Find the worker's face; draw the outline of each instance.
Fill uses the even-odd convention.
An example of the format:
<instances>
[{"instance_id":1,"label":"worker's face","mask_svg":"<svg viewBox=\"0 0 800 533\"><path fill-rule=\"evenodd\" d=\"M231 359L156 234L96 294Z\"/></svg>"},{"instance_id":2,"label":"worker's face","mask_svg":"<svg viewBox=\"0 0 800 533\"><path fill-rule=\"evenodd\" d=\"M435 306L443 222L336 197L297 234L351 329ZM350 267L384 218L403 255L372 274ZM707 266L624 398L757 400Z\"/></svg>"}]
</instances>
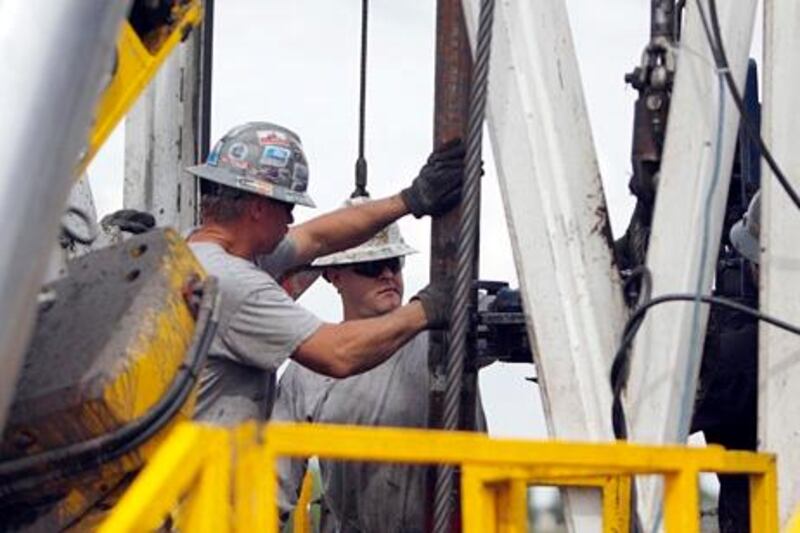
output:
<instances>
[{"instance_id":1,"label":"worker's face","mask_svg":"<svg viewBox=\"0 0 800 533\"><path fill-rule=\"evenodd\" d=\"M288 231L289 226L294 220L292 213L295 204L284 202L264 197L260 197L255 200L252 212L252 217L259 235L259 253L269 253L273 251L277 245L284 237Z\"/></svg>"},{"instance_id":2,"label":"worker's face","mask_svg":"<svg viewBox=\"0 0 800 533\"><path fill-rule=\"evenodd\" d=\"M384 260L361 263L329 269L328 277L340 293L346 309L355 318L368 318L383 315L399 307L402 303L404 286L402 273L403 257L398 257Z\"/></svg>"}]
</instances>

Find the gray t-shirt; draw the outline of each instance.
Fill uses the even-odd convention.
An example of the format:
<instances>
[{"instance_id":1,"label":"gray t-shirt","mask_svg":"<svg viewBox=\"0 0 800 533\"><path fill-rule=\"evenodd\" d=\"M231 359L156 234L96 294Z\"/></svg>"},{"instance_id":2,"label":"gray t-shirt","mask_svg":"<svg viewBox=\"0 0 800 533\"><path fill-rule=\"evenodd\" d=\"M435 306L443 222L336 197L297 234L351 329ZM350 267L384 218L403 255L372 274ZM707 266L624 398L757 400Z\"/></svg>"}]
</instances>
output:
<instances>
[{"instance_id":1,"label":"gray t-shirt","mask_svg":"<svg viewBox=\"0 0 800 533\"><path fill-rule=\"evenodd\" d=\"M189 246L207 273L218 278L221 298L218 330L209 350L208 359L200 378L200 386L195 419L225 425L232 425L250 419L267 420L274 397L275 371L296 349L299 345L316 331L322 323L317 317L294 302L273 278L292 266L294 257L292 244L285 238L272 257L258 261L262 268L250 261L228 253L219 244L207 242L190 242Z\"/></svg>"},{"instance_id":2,"label":"gray t-shirt","mask_svg":"<svg viewBox=\"0 0 800 533\"><path fill-rule=\"evenodd\" d=\"M280 380L274 415L275 420L403 427L426 427L428 423L429 377L427 361L428 335L423 332L411 340L384 363L365 373L339 380L318 374L294 362L290 362ZM406 465L326 461L320 462L323 491L322 531L411 532L424 530L425 467ZM284 459L279 466L280 491L278 500L284 514L294 507L306 468L306 461Z\"/></svg>"}]
</instances>

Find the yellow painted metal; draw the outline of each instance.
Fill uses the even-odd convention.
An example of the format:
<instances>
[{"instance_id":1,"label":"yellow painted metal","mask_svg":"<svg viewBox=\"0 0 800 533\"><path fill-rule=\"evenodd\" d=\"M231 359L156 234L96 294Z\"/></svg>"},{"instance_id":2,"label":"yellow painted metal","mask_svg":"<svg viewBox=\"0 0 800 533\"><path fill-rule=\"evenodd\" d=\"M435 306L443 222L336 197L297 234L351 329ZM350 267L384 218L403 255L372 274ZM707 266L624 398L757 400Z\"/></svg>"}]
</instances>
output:
<instances>
[{"instance_id":1,"label":"yellow painted metal","mask_svg":"<svg viewBox=\"0 0 800 533\"><path fill-rule=\"evenodd\" d=\"M276 461L281 457L318 457L330 459L414 463L435 463L461 465L463 528L466 533L526 531L527 523L526 487L531 484L598 487L603 493L604 533L628 531L630 520L630 489L632 475L656 474L665 476L665 524L668 532L698 532L699 515L698 472L748 473L753 481L754 531L774 531L777 518L774 456L766 454L746 452L728 452L719 447L696 448L674 446L660 447L620 443L593 444L492 439L472 433L300 424L271 424L262 429L250 424L232 430L235 466L234 493L234 522L236 531L278 531ZM127 498L114 513L123 513L122 505L131 505ZM145 471L164 468L164 464L149 466ZM137 478L134 489L145 482ZM203 431L226 431L206 427Z\"/></svg>"},{"instance_id":2,"label":"yellow painted metal","mask_svg":"<svg viewBox=\"0 0 800 533\"><path fill-rule=\"evenodd\" d=\"M628 531L631 523L631 495L632 479L628 476L606 476L602 478L603 529L604 533L620 533Z\"/></svg>"},{"instance_id":3,"label":"yellow painted metal","mask_svg":"<svg viewBox=\"0 0 800 533\"><path fill-rule=\"evenodd\" d=\"M293 515L293 533L311 533L311 522L310 507L313 494L313 476L310 470L307 470L304 477L300 494L297 501Z\"/></svg>"},{"instance_id":4,"label":"yellow painted metal","mask_svg":"<svg viewBox=\"0 0 800 533\"><path fill-rule=\"evenodd\" d=\"M183 364L194 334L194 319L183 297L187 282L193 278L200 279L205 278L205 273L183 239L173 230L169 229L164 231L168 249L161 264L161 275L166 283L158 306L153 306L145 312L151 315L142 320L151 324L149 331L143 331L131 344L126 357L127 365L103 389L103 401L110 415L120 420L132 420L146 413L162 396L171 384L176 372ZM193 410L195 398L193 394L182 410L178 420L187 418ZM145 451L152 449L160 443L158 439L144 446Z\"/></svg>"},{"instance_id":5,"label":"yellow painted metal","mask_svg":"<svg viewBox=\"0 0 800 533\"><path fill-rule=\"evenodd\" d=\"M505 481L488 485L494 492L497 523L496 530L500 533L526 533L528 521L527 512L527 491L528 485L524 479L512 478Z\"/></svg>"},{"instance_id":6,"label":"yellow painted metal","mask_svg":"<svg viewBox=\"0 0 800 533\"><path fill-rule=\"evenodd\" d=\"M481 434L414 429L362 427L339 425L270 423L265 430L265 440L270 451L277 456L307 457L317 455L332 459L358 459L364 461L419 463L507 465L521 465L561 467L563 476L592 471L604 473L654 474L681 471L689 465L700 471L759 474L775 468L772 455L749 452L729 452L718 446L698 447L670 446L650 446L626 443L584 443L553 441L531 441L507 439L493 439Z\"/></svg>"},{"instance_id":7,"label":"yellow painted metal","mask_svg":"<svg viewBox=\"0 0 800 533\"><path fill-rule=\"evenodd\" d=\"M110 516L100 528L99 533L116 533L152 530L160 526L167 515L176 506L200 473L206 459L206 442L215 432L204 427L185 424L177 428L158 451L128 491L119 502ZM219 491L226 495L228 491Z\"/></svg>"},{"instance_id":8,"label":"yellow painted metal","mask_svg":"<svg viewBox=\"0 0 800 533\"><path fill-rule=\"evenodd\" d=\"M784 533L800 533L800 504L795 509L792 517L791 517L784 530ZM753 504L751 500L751 509ZM751 521L752 523L752 516Z\"/></svg>"},{"instance_id":9,"label":"yellow painted metal","mask_svg":"<svg viewBox=\"0 0 800 533\"><path fill-rule=\"evenodd\" d=\"M462 529L464 533L488 533L496 531L497 525L497 508L495 500L495 494L485 482L485 470L481 467L467 464L462 467L461 474Z\"/></svg>"},{"instance_id":10,"label":"yellow painted metal","mask_svg":"<svg viewBox=\"0 0 800 533\"><path fill-rule=\"evenodd\" d=\"M751 520L751 530L755 532L767 532L778 531L779 527L778 520L778 501L776 495L778 486L777 477L777 469L772 455L773 466L762 477L750 477L750 498ZM796 532L800 533L800 520L796 527ZM797 513L800 514L800 506Z\"/></svg>"},{"instance_id":11,"label":"yellow painted metal","mask_svg":"<svg viewBox=\"0 0 800 533\"><path fill-rule=\"evenodd\" d=\"M278 518L275 493L277 482L274 458L269 458L264 449L262 440L263 434L260 428L254 423L247 423L233 429L235 467L234 494L235 514L234 518L235 530L239 532L258 531L277 531Z\"/></svg>"},{"instance_id":12,"label":"yellow painted metal","mask_svg":"<svg viewBox=\"0 0 800 533\"><path fill-rule=\"evenodd\" d=\"M563 469L555 469L526 466L493 466L491 467L474 467L473 478L494 491L493 495L498 527L503 528L504 518L501 512L504 508L519 517L526 516L524 524L527 524L526 508L513 509L511 505L523 505L527 500L527 495L521 491L526 490L528 486L548 486L598 488L601 492L603 507L603 533L618 533L629 529L631 515L630 500L631 480L630 476L620 475L599 475L591 470L577 469L570 475L565 475ZM517 494L515 502L508 501L507 492L509 483L517 483ZM509 523L524 523L518 518Z\"/></svg>"},{"instance_id":13,"label":"yellow painted metal","mask_svg":"<svg viewBox=\"0 0 800 533\"><path fill-rule=\"evenodd\" d=\"M145 43L126 20L123 26L117 48L116 70L112 79L101 97L95 114L96 118L89 140L89 145L79 164L76 175L81 174L118 123L122 119L174 49L185 37L192 28L198 26L202 19L202 0L191 0L177 7L178 11L173 14L176 21L168 30L158 32Z\"/></svg>"},{"instance_id":14,"label":"yellow painted metal","mask_svg":"<svg viewBox=\"0 0 800 533\"><path fill-rule=\"evenodd\" d=\"M186 518L178 522L177 531L187 531L195 533L223 533L231 530L233 526L232 519L232 460L231 437L229 432L222 431L211 434L206 438L204 443L207 448L207 459L200 473L195 490L188 493L186 502L182 505L184 509L180 516Z\"/></svg>"},{"instance_id":15,"label":"yellow painted metal","mask_svg":"<svg viewBox=\"0 0 800 533\"><path fill-rule=\"evenodd\" d=\"M699 518L700 514L699 499L698 474L690 465L687 469L669 473L665 477L664 500L664 521L667 531L686 533L700 533Z\"/></svg>"},{"instance_id":16,"label":"yellow painted metal","mask_svg":"<svg viewBox=\"0 0 800 533\"><path fill-rule=\"evenodd\" d=\"M145 246L130 240L117 251L103 250L94 253L130 257L130 263L105 263L97 270L104 276L118 276L123 283L124 273L135 272L140 245L152 258L139 279L139 289L132 293L127 311L105 343L97 343L106 353L98 351L91 366L87 365L88 377L76 375L62 401L48 399L55 407L44 415L21 409L22 415L16 417L11 431L26 430L51 447L67 445L62 439L93 438L142 417L159 401L172 384L185 360L195 332L195 320L184 296L188 281L204 279L205 273L183 239L174 230L164 230L161 235L152 234ZM191 416L196 396L192 392L173 419L145 443L121 457L78 475L53 477L54 482L37 487L35 497L57 496L56 503L36 516L39 529L58 529L69 523L88 530L104 519L109 506L115 503L127 487L128 473L138 470L160 446L173 427ZM87 332L79 331L75 335L87 334L98 324L86 323ZM68 354L86 358L86 354ZM122 292L111 295L122 298ZM25 412L32 418L26 421Z\"/></svg>"}]
</instances>

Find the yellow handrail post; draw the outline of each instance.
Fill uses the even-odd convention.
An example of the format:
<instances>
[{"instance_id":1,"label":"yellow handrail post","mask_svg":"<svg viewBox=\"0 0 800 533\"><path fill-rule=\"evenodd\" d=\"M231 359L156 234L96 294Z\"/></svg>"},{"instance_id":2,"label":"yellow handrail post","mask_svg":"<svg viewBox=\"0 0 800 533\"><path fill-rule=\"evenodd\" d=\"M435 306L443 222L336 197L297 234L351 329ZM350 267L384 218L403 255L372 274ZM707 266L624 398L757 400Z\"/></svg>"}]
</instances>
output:
<instances>
[{"instance_id":1,"label":"yellow handrail post","mask_svg":"<svg viewBox=\"0 0 800 533\"><path fill-rule=\"evenodd\" d=\"M185 517L185 521L179 524L178 530L202 533L227 533L232 527L231 499L232 495L231 446L231 439L230 432L226 430L215 430L218 432L204 439L203 445L207 450L207 462L201 472L197 489L194 493L190 493L185 504L185 512L180 514Z\"/></svg>"},{"instance_id":2,"label":"yellow handrail post","mask_svg":"<svg viewBox=\"0 0 800 533\"><path fill-rule=\"evenodd\" d=\"M302 485L300 494L296 503L293 518L293 533L311 533L311 518L310 507L312 499L314 486L312 474L310 470L306 470Z\"/></svg>"},{"instance_id":3,"label":"yellow handrail post","mask_svg":"<svg viewBox=\"0 0 800 533\"><path fill-rule=\"evenodd\" d=\"M618 475L614 476L608 476L602 488L603 528L604 533L620 533L629 531L631 518L631 477L626 475Z\"/></svg>"},{"instance_id":4,"label":"yellow handrail post","mask_svg":"<svg viewBox=\"0 0 800 533\"><path fill-rule=\"evenodd\" d=\"M135 532L145 529L150 530L158 528L166 516L174 507L184 493L198 476L205 461L203 442L207 434L216 430L188 424L180 424L169 436L131 487L120 500L109 517L99 528L99 533L112 533Z\"/></svg>"},{"instance_id":5,"label":"yellow handrail post","mask_svg":"<svg viewBox=\"0 0 800 533\"><path fill-rule=\"evenodd\" d=\"M236 460L234 486L235 530L239 533L257 531L278 533L278 525L275 492L276 481L274 456L269 455L263 446L261 428L252 422L241 425L233 430L235 461Z\"/></svg>"},{"instance_id":6,"label":"yellow handrail post","mask_svg":"<svg viewBox=\"0 0 800 533\"><path fill-rule=\"evenodd\" d=\"M513 478L504 482L493 484L495 494L497 521L497 529L498 533L523 533L527 532L527 484L523 479Z\"/></svg>"},{"instance_id":7,"label":"yellow handrail post","mask_svg":"<svg viewBox=\"0 0 800 533\"><path fill-rule=\"evenodd\" d=\"M778 531L777 475L774 459L765 473L761 474L751 474L749 478L750 486L750 502L751 530L755 532L769 532ZM796 529L800 533L800 526Z\"/></svg>"},{"instance_id":8,"label":"yellow handrail post","mask_svg":"<svg viewBox=\"0 0 800 533\"><path fill-rule=\"evenodd\" d=\"M665 475L664 507L664 516L666 531L670 533L700 533L699 524L700 514L698 476L698 471L690 468L669 473Z\"/></svg>"},{"instance_id":9,"label":"yellow handrail post","mask_svg":"<svg viewBox=\"0 0 800 533\"><path fill-rule=\"evenodd\" d=\"M497 503L494 492L485 484L481 472L481 468L465 464L461 471L462 533L495 533L497 529Z\"/></svg>"}]
</instances>

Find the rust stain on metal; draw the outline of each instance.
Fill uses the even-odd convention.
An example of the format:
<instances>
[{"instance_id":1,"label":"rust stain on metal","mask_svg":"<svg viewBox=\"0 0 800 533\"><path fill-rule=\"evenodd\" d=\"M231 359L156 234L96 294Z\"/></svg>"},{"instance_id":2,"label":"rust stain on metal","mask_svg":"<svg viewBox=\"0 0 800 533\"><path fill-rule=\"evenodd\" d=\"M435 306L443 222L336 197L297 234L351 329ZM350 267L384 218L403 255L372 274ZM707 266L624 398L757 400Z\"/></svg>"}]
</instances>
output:
<instances>
[{"instance_id":1,"label":"rust stain on metal","mask_svg":"<svg viewBox=\"0 0 800 533\"><path fill-rule=\"evenodd\" d=\"M439 146L448 140L459 137L463 139L466 135L469 112L469 100L472 60L466 28L460 0L437 0L437 15L434 129L434 146ZM431 282L446 280L455 274L459 217L459 210L455 209L450 213L432 220L430 276ZM445 334L441 332L431 332L428 364L432 383L445 383L447 347ZM434 387L430 394L429 427L442 427L444 392L442 387ZM433 498L435 483L435 469L431 467L428 477L428 504L427 515L429 524L433 524ZM474 391L475 387L464 387L468 391ZM477 376L469 376L474 381Z\"/></svg>"}]
</instances>

